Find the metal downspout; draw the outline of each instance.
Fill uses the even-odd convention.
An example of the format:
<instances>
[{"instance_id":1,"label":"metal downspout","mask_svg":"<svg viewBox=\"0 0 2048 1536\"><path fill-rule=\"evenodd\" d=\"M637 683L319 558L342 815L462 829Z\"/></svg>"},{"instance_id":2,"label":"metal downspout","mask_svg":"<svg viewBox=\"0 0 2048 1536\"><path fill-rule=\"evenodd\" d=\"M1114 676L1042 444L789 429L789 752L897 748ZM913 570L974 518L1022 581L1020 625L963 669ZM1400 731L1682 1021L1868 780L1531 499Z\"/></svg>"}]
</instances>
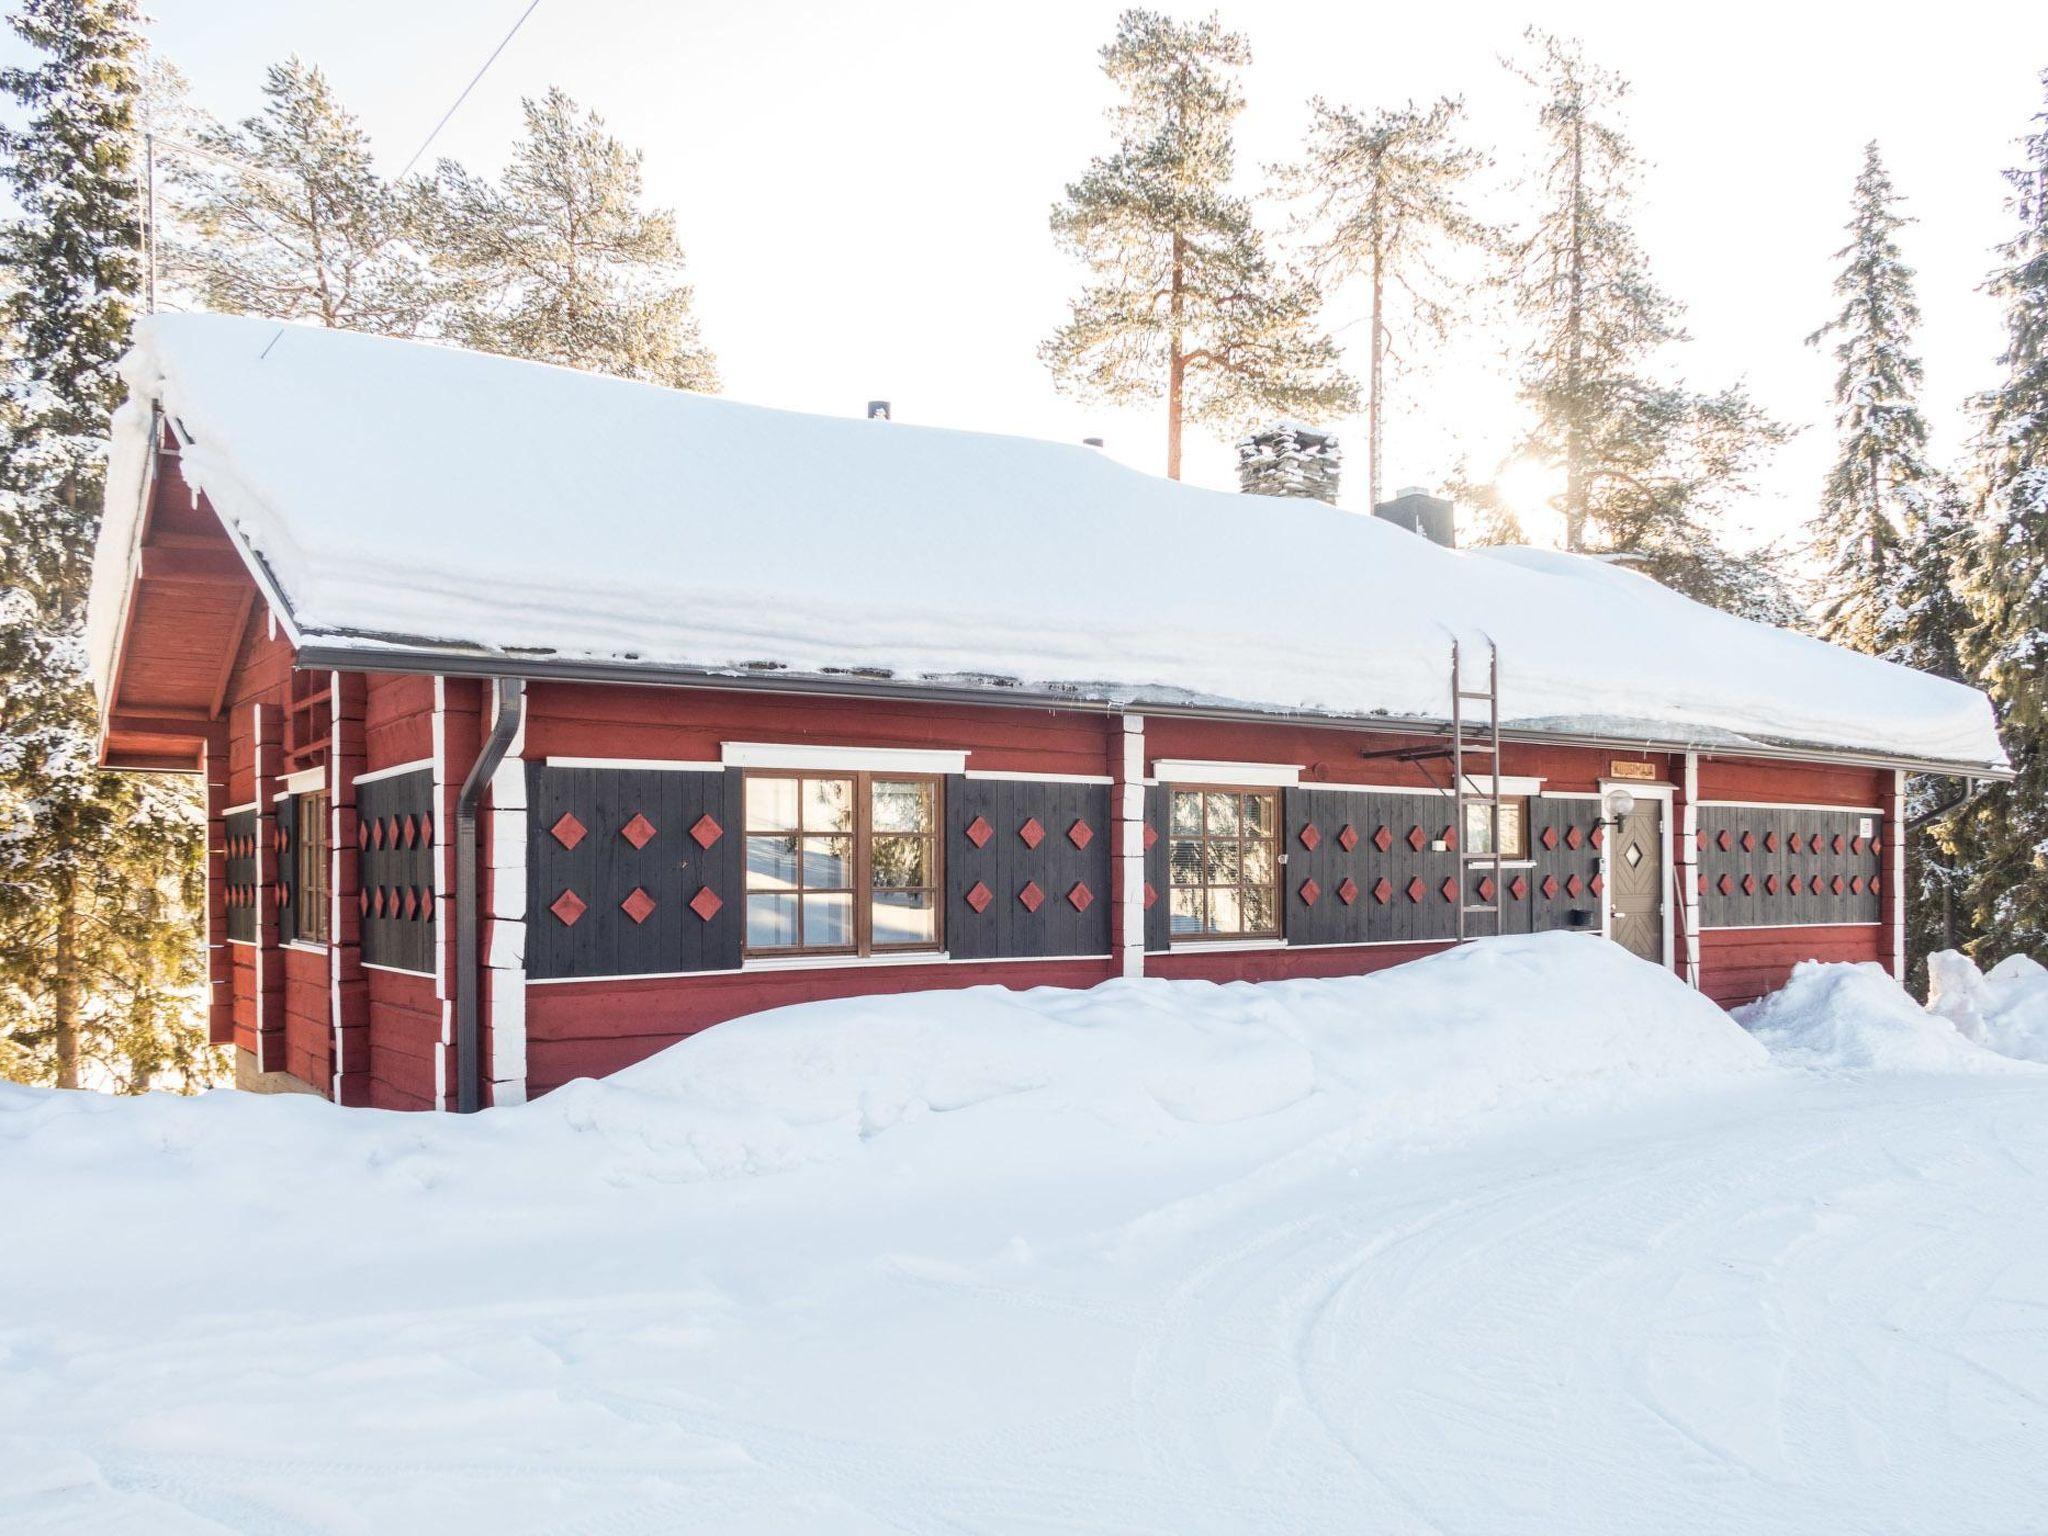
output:
<instances>
[{"instance_id":1,"label":"metal downspout","mask_svg":"<svg viewBox=\"0 0 2048 1536\"><path fill-rule=\"evenodd\" d=\"M457 802L454 889L456 936L455 980L457 1008L458 1112L471 1113L481 1108L479 925L480 874L478 862L478 818L483 794L523 724L525 680L516 676L495 679L497 714L490 734L460 789Z\"/></svg>"}]
</instances>

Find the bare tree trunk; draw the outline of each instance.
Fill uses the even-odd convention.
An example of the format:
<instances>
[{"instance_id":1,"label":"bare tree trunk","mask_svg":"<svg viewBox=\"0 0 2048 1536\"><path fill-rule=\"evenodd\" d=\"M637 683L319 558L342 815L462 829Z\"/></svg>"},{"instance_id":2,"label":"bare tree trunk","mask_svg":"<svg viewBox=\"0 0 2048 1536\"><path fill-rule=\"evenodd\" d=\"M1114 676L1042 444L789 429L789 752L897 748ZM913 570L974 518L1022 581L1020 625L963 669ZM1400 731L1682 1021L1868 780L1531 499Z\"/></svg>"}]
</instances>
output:
<instances>
[{"instance_id":1,"label":"bare tree trunk","mask_svg":"<svg viewBox=\"0 0 2048 1536\"><path fill-rule=\"evenodd\" d=\"M1573 119L1571 158L1571 213L1569 247L1566 395L1568 415L1566 429L1565 549L1572 551L1583 550L1587 497L1582 389L1583 341L1584 257L1583 197L1584 193L1583 131L1581 119L1575 114Z\"/></svg>"},{"instance_id":2,"label":"bare tree trunk","mask_svg":"<svg viewBox=\"0 0 2048 1536\"><path fill-rule=\"evenodd\" d=\"M76 928L77 923L75 875L66 874L59 884L53 967L53 1021L56 1043L58 1087L74 1089L80 1086L79 1069L80 1052L77 1023Z\"/></svg>"},{"instance_id":3,"label":"bare tree trunk","mask_svg":"<svg viewBox=\"0 0 2048 1536\"><path fill-rule=\"evenodd\" d=\"M1166 477L1177 481L1181 478L1183 406L1185 363L1182 330L1185 245L1182 235L1177 231L1173 234L1169 316L1169 357Z\"/></svg>"},{"instance_id":4,"label":"bare tree trunk","mask_svg":"<svg viewBox=\"0 0 2048 1536\"><path fill-rule=\"evenodd\" d=\"M1382 404L1385 340L1383 311L1384 289L1384 262L1379 240L1376 235L1371 262L1371 337L1369 363L1368 440L1367 449L1367 512L1377 508L1382 499L1383 413Z\"/></svg>"}]
</instances>

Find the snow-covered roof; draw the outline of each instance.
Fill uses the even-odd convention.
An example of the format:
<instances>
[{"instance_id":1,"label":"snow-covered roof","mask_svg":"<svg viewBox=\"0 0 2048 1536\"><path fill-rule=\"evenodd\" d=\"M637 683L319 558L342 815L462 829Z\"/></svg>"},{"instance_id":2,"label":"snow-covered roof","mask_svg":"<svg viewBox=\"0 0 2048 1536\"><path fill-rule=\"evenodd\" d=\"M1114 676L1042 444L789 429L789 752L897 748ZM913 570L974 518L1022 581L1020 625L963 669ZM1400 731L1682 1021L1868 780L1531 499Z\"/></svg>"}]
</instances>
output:
<instances>
[{"instance_id":1,"label":"snow-covered roof","mask_svg":"<svg viewBox=\"0 0 2048 1536\"><path fill-rule=\"evenodd\" d=\"M740 674L884 673L901 685L1004 680L1010 687L1126 703L1437 720L1446 716L1450 640L1500 644L1503 721L1511 728L1703 745L1776 744L1967 765L2004 764L1988 702L1978 691L1713 611L1601 560L1526 549L1448 550L1386 522L1315 503L1215 492L1147 476L1082 445L788 412L426 344L230 317L167 314L144 320L123 367L133 398L118 416L89 641L102 688L110 671L147 454L150 402L159 402L187 439L182 469L256 559L295 641L375 655L399 647Z\"/></svg>"}]
</instances>

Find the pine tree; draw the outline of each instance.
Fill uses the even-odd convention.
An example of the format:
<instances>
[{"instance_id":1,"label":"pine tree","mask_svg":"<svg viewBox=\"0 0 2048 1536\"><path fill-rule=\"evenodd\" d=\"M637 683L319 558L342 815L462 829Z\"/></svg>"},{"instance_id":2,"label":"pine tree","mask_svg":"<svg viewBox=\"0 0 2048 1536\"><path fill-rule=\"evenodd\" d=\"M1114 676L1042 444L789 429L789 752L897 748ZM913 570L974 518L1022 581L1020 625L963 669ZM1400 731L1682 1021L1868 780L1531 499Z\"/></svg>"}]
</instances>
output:
<instances>
[{"instance_id":1,"label":"pine tree","mask_svg":"<svg viewBox=\"0 0 2048 1536\"><path fill-rule=\"evenodd\" d=\"M142 46L132 0L27 0L10 24L38 57L0 74L0 85L23 109L23 121L0 134L0 162L20 215L0 233L7 371L0 386L0 1072L70 1087L90 1081L136 1091L164 1073L187 1087L216 1068L197 1013L200 824L190 794L174 782L101 772L95 765L96 718L81 642L91 554L101 511L108 416L122 393L115 366L131 325L140 232L132 134Z\"/></svg>"},{"instance_id":2,"label":"pine tree","mask_svg":"<svg viewBox=\"0 0 2048 1536\"><path fill-rule=\"evenodd\" d=\"M2019 777L1975 801L1953 835L1969 871L1968 916L1976 935L1970 950L1984 964L2014 953L2041 954L2048 945L2048 107L2043 107L2023 141L2023 162L2006 173L2017 232L1998 248L1999 263L1986 286L2005 309L2006 343L2000 359L2004 380L1982 400L1981 487L1977 508L1985 546L1973 557L1982 622L1973 637L1972 659L1999 709L2006 748Z\"/></svg>"},{"instance_id":3,"label":"pine tree","mask_svg":"<svg viewBox=\"0 0 2048 1536\"><path fill-rule=\"evenodd\" d=\"M1244 105L1235 74L1251 62L1247 41L1211 17L1190 24L1135 8L1121 14L1115 39L1101 51L1104 72L1123 97L1108 115L1117 139L1111 154L1096 158L1050 215L1057 244L1086 264L1094 278L1071 303L1069 317L1039 349L1059 388L1089 399L1117 402L1166 398L1168 476L1180 478L1185 424L1243 425L1264 412L1324 419L1356 407L1356 387L1340 373L1335 345L1314 326L1320 298L1310 282L1277 271L1245 200L1228 191L1234 156L1232 124Z\"/></svg>"},{"instance_id":4,"label":"pine tree","mask_svg":"<svg viewBox=\"0 0 2048 1536\"><path fill-rule=\"evenodd\" d=\"M1289 422L1279 422L1248 434L1236 443L1240 491L1249 494L1315 499L1334 505L1337 500L1342 464L1341 446L1334 435Z\"/></svg>"},{"instance_id":5,"label":"pine tree","mask_svg":"<svg viewBox=\"0 0 2048 1536\"><path fill-rule=\"evenodd\" d=\"M1382 500L1388 364L1400 364L1399 344L1412 339L1444 338L1457 315L1453 305L1460 286L1446 275L1442 263L1447 248L1460 244L1485 248L1496 238L1461 202L1464 189L1488 158L1457 140L1463 101L1446 97L1427 107L1383 108L1369 115L1315 98L1305 160L1281 173L1293 190L1307 199L1306 225L1316 233L1312 261L1318 281L1326 285L1356 275L1364 278L1368 313L1366 504L1369 510Z\"/></svg>"},{"instance_id":6,"label":"pine tree","mask_svg":"<svg viewBox=\"0 0 2048 1536\"><path fill-rule=\"evenodd\" d=\"M433 310L433 293L409 220L411 204L375 175L369 139L335 97L323 72L292 57L266 71L264 109L232 130L209 124L198 130L200 155L167 144L159 151L190 235L164 244L165 279L188 287L209 309L281 319L310 319L329 327L398 336L417 334Z\"/></svg>"},{"instance_id":7,"label":"pine tree","mask_svg":"<svg viewBox=\"0 0 2048 1536\"><path fill-rule=\"evenodd\" d=\"M1535 420L1515 455L1562 467L1565 486L1558 502L1569 550L1614 555L1690 596L1746 615L1773 601L1774 584L1756 570L1759 557L1738 558L1723 547L1716 528L1730 499L1744 492L1764 452L1789 434L1755 407L1740 386L1703 394L1655 376L1657 354L1685 338L1680 306L1653 283L1630 221L1637 156L1613 117L1627 90L1625 81L1587 62L1577 44L1530 30L1542 59L1521 76L1544 94L1539 117L1543 158L1534 179L1540 202L1535 224L1513 249L1512 295L1534 338L1523 364L1521 393Z\"/></svg>"},{"instance_id":8,"label":"pine tree","mask_svg":"<svg viewBox=\"0 0 2048 1536\"><path fill-rule=\"evenodd\" d=\"M1841 303L1835 316L1807 339L1812 346L1835 337L1833 352L1839 366L1834 388L1839 451L1811 529L1823 572L1819 624L1822 637L1864 652L1884 652L1894 643L1886 625L1895 612L1903 541L1908 524L1926 513L1933 474L1924 458L1928 431L1916 400L1923 370L1912 343L1919 316L1911 268L1904 263L1895 237L1911 220L1897 211L1898 199L1874 141L1867 145L1853 194L1848 243L1834 255L1843 264L1833 288Z\"/></svg>"},{"instance_id":9,"label":"pine tree","mask_svg":"<svg viewBox=\"0 0 2048 1536\"><path fill-rule=\"evenodd\" d=\"M716 359L700 338L672 212L642 210L642 157L609 134L597 113L585 113L558 88L541 98L524 102L525 134L501 180L493 186L446 160L439 165L435 242L456 294L450 334L473 347L687 389L716 390Z\"/></svg>"}]
</instances>

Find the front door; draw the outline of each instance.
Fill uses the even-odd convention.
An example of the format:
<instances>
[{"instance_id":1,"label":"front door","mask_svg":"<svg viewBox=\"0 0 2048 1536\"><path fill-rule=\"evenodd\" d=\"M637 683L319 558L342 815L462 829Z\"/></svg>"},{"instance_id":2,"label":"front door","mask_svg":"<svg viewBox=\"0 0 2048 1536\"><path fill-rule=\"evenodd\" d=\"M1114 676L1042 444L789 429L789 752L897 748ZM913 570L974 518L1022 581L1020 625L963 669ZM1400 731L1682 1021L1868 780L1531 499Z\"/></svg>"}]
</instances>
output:
<instances>
[{"instance_id":1,"label":"front door","mask_svg":"<svg viewBox=\"0 0 2048 1536\"><path fill-rule=\"evenodd\" d=\"M1611 938L1630 952L1655 963L1664 963L1664 911L1665 889L1661 802L1644 797L1612 830L1614 838L1609 859L1608 883Z\"/></svg>"}]
</instances>

